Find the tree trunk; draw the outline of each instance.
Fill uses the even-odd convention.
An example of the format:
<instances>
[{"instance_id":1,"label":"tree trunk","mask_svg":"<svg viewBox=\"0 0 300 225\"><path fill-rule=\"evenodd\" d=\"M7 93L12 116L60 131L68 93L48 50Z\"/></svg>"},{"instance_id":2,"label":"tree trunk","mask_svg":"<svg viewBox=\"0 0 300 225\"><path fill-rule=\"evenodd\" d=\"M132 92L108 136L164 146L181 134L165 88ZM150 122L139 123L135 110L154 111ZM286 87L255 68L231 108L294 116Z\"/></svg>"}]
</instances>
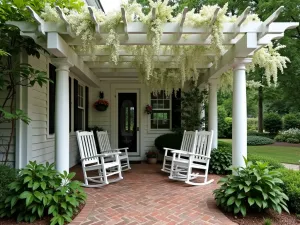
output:
<instances>
[{"instance_id":1,"label":"tree trunk","mask_svg":"<svg viewBox=\"0 0 300 225\"><path fill-rule=\"evenodd\" d=\"M263 87L259 87L258 90L258 132L262 133L263 131Z\"/></svg>"}]
</instances>

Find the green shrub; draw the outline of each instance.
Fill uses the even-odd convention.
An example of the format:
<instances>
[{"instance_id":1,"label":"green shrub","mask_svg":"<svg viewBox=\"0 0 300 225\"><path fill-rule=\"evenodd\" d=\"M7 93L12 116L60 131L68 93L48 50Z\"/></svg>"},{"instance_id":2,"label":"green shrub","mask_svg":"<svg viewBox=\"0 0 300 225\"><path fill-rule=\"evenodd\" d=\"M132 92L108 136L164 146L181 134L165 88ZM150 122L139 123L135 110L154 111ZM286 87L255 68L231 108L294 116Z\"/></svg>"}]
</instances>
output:
<instances>
[{"instance_id":1,"label":"green shrub","mask_svg":"<svg viewBox=\"0 0 300 225\"><path fill-rule=\"evenodd\" d=\"M259 162L257 161L263 162L267 162L270 167L270 169L274 169L283 168L285 167L278 161L274 159L270 158L257 155L253 154L249 154L247 159L250 161L252 161L254 163Z\"/></svg>"},{"instance_id":2,"label":"green shrub","mask_svg":"<svg viewBox=\"0 0 300 225\"><path fill-rule=\"evenodd\" d=\"M226 123L225 120L225 119L227 115L227 113L224 107L222 106L218 106L218 137L221 138L226 138L226 132L228 128Z\"/></svg>"},{"instance_id":3,"label":"green shrub","mask_svg":"<svg viewBox=\"0 0 300 225\"><path fill-rule=\"evenodd\" d=\"M2 202L9 192L8 189L8 184L9 184L17 179L16 178L17 174L15 169L5 165L0 165L0 202Z\"/></svg>"},{"instance_id":4,"label":"green shrub","mask_svg":"<svg viewBox=\"0 0 300 225\"><path fill-rule=\"evenodd\" d=\"M256 131L258 130L258 118L247 118L247 130Z\"/></svg>"},{"instance_id":5,"label":"green shrub","mask_svg":"<svg viewBox=\"0 0 300 225\"><path fill-rule=\"evenodd\" d=\"M247 145L250 146L264 145L273 144L274 142L275 141L271 139L266 137L258 136L247 136Z\"/></svg>"},{"instance_id":6,"label":"green shrub","mask_svg":"<svg viewBox=\"0 0 300 225\"><path fill-rule=\"evenodd\" d=\"M86 200L86 195L83 190L78 181L71 181L75 174L75 173L68 174L65 172L62 174L58 173L54 168L54 164L49 165L49 162L45 165L34 162L30 162L25 168L20 170L16 180L8 185L9 189L5 202L1 202L0 207L0 217L9 217L16 218L18 222L21 221L32 222L39 218L41 218L46 215L51 215L51 225L57 224L61 225L71 221L73 214L77 212L78 206Z\"/></svg>"},{"instance_id":7,"label":"green shrub","mask_svg":"<svg viewBox=\"0 0 300 225\"><path fill-rule=\"evenodd\" d=\"M286 168L282 168L277 170L278 171L281 173L281 178L284 183L282 186L282 188L285 194L289 197L288 206L291 211L296 213L300 213L300 171L296 171L287 169Z\"/></svg>"},{"instance_id":8,"label":"green shrub","mask_svg":"<svg viewBox=\"0 0 300 225\"><path fill-rule=\"evenodd\" d=\"M221 141L219 139L218 144L218 148L226 148L230 150L231 153L232 147L232 143L223 141Z\"/></svg>"},{"instance_id":9,"label":"green shrub","mask_svg":"<svg viewBox=\"0 0 300 225\"><path fill-rule=\"evenodd\" d=\"M264 126L265 130L271 133L272 134L277 134L282 128L282 122L281 118L278 114L274 113L269 113L264 116Z\"/></svg>"},{"instance_id":10,"label":"green shrub","mask_svg":"<svg viewBox=\"0 0 300 225\"><path fill-rule=\"evenodd\" d=\"M275 136L274 140L278 142L285 142L286 140L287 139L283 136L285 135L279 134Z\"/></svg>"},{"instance_id":11,"label":"green shrub","mask_svg":"<svg viewBox=\"0 0 300 225\"><path fill-rule=\"evenodd\" d=\"M248 129L247 134L249 136L257 136L266 137L272 139L273 139L275 135L273 134L271 134L267 132L262 133L257 131L249 131Z\"/></svg>"},{"instance_id":12,"label":"green shrub","mask_svg":"<svg viewBox=\"0 0 300 225\"><path fill-rule=\"evenodd\" d=\"M232 138L232 118L230 117L226 117L225 119L226 129L224 130L224 134L226 138Z\"/></svg>"},{"instance_id":13,"label":"green shrub","mask_svg":"<svg viewBox=\"0 0 300 225\"><path fill-rule=\"evenodd\" d=\"M212 150L211 155L211 157L209 167L209 173L220 174L227 174L231 172L229 169L229 168L232 164L232 156L231 152L228 148L224 147L220 147L217 149Z\"/></svg>"},{"instance_id":14,"label":"green shrub","mask_svg":"<svg viewBox=\"0 0 300 225\"><path fill-rule=\"evenodd\" d=\"M228 175L225 177L220 179L218 183L222 184L219 189L214 190L214 193L217 204L226 211L236 214L240 213L244 216L246 216L247 211L251 210L260 211L271 208L280 213L283 209L288 212L287 204L288 198L283 192L280 186L283 182L280 178L280 172L273 170L271 171L267 163L258 162L254 163L246 160L246 167L236 168L232 170L238 175Z\"/></svg>"},{"instance_id":15,"label":"green shrub","mask_svg":"<svg viewBox=\"0 0 300 225\"><path fill-rule=\"evenodd\" d=\"M287 137L286 142L291 143L295 143L296 144L300 143L300 140L296 138L288 138Z\"/></svg>"},{"instance_id":16,"label":"green shrub","mask_svg":"<svg viewBox=\"0 0 300 225\"><path fill-rule=\"evenodd\" d=\"M300 137L300 129L296 128L289 128L291 129L282 132L275 137L275 140L278 141L294 143L299 143ZM288 140L289 138L289 142Z\"/></svg>"},{"instance_id":17,"label":"green shrub","mask_svg":"<svg viewBox=\"0 0 300 225\"><path fill-rule=\"evenodd\" d=\"M299 128L300 130L300 121L296 115L294 114L286 114L283 118L283 126L284 130L287 130L291 128Z\"/></svg>"},{"instance_id":18,"label":"green shrub","mask_svg":"<svg viewBox=\"0 0 300 225\"><path fill-rule=\"evenodd\" d=\"M180 149L181 146L182 136L183 138L182 134L174 133L167 133L169 134L164 134L160 136L155 139L155 143L154 143L157 149L162 153L165 152L163 148L167 147L166 148Z\"/></svg>"}]
</instances>

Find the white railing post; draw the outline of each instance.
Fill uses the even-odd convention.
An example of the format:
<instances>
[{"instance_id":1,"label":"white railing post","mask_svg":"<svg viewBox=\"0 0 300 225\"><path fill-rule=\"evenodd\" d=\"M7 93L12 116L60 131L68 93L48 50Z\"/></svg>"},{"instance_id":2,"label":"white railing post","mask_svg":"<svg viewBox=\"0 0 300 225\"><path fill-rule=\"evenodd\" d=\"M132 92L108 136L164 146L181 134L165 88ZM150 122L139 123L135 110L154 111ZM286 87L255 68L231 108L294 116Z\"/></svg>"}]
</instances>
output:
<instances>
[{"instance_id":1,"label":"white railing post","mask_svg":"<svg viewBox=\"0 0 300 225\"><path fill-rule=\"evenodd\" d=\"M234 167L244 167L245 165L243 157L247 157L247 114L246 91L246 71L245 64L239 64L234 66L233 83L233 97L232 120L232 163Z\"/></svg>"},{"instance_id":2,"label":"white railing post","mask_svg":"<svg viewBox=\"0 0 300 225\"><path fill-rule=\"evenodd\" d=\"M56 58L51 60L56 67L56 87L55 92L56 90L55 97L55 161L56 169L60 172L66 171L69 172L69 69L72 65L68 61L66 58Z\"/></svg>"},{"instance_id":3,"label":"white railing post","mask_svg":"<svg viewBox=\"0 0 300 225\"><path fill-rule=\"evenodd\" d=\"M212 149L217 148L218 146L218 119L217 100L218 84L218 80L216 79L210 79L209 82L209 100L208 125L208 129L209 131L213 130L214 133L213 138L212 145Z\"/></svg>"}]
</instances>

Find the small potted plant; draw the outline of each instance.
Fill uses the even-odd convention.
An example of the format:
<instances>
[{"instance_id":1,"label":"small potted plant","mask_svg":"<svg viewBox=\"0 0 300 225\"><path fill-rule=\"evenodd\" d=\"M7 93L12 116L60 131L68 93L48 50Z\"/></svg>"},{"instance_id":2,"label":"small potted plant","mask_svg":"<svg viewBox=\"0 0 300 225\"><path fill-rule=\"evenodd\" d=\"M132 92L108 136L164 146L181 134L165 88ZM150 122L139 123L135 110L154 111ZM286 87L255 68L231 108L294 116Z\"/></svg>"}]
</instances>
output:
<instances>
[{"instance_id":1,"label":"small potted plant","mask_svg":"<svg viewBox=\"0 0 300 225\"><path fill-rule=\"evenodd\" d=\"M98 111L103 111L107 110L107 109L109 105L108 101L107 101L103 99L100 99L96 101L93 106L94 106L94 108Z\"/></svg>"},{"instance_id":2,"label":"small potted plant","mask_svg":"<svg viewBox=\"0 0 300 225\"><path fill-rule=\"evenodd\" d=\"M157 162L157 151L153 150L150 150L147 152L146 153L147 160L149 164L156 164Z\"/></svg>"}]
</instances>

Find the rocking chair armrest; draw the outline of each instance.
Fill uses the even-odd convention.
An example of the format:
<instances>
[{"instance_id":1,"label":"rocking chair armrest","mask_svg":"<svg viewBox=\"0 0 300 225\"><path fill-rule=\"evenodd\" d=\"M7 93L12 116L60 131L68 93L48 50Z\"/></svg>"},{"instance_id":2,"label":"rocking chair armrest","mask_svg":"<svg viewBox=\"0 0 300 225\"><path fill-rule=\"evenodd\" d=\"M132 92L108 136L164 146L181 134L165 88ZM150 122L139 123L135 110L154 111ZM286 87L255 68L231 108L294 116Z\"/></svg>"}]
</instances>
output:
<instances>
[{"instance_id":1,"label":"rocking chair armrest","mask_svg":"<svg viewBox=\"0 0 300 225\"><path fill-rule=\"evenodd\" d=\"M193 153L189 153L191 152L187 153L187 154L191 155L205 158L209 159L212 158L204 155Z\"/></svg>"},{"instance_id":2,"label":"rocking chair armrest","mask_svg":"<svg viewBox=\"0 0 300 225\"><path fill-rule=\"evenodd\" d=\"M167 151L165 152L170 151L181 151L179 149L165 148L166 147L162 148Z\"/></svg>"},{"instance_id":3,"label":"rocking chair armrest","mask_svg":"<svg viewBox=\"0 0 300 225\"><path fill-rule=\"evenodd\" d=\"M173 150L171 151L174 155L174 153L177 154L183 154L188 155L186 154L190 153L182 150Z\"/></svg>"},{"instance_id":4,"label":"rocking chair armrest","mask_svg":"<svg viewBox=\"0 0 300 225\"><path fill-rule=\"evenodd\" d=\"M120 154L122 152L116 152L112 153L108 153L98 154L93 156L82 158L81 161L94 158L101 157L106 157L117 154Z\"/></svg>"},{"instance_id":5,"label":"rocking chair armrest","mask_svg":"<svg viewBox=\"0 0 300 225\"><path fill-rule=\"evenodd\" d=\"M127 147L123 148L111 149L111 151L117 151L122 152L120 151L125 150L126 151L130 148Z\"/></svg>"}]
</instances>

